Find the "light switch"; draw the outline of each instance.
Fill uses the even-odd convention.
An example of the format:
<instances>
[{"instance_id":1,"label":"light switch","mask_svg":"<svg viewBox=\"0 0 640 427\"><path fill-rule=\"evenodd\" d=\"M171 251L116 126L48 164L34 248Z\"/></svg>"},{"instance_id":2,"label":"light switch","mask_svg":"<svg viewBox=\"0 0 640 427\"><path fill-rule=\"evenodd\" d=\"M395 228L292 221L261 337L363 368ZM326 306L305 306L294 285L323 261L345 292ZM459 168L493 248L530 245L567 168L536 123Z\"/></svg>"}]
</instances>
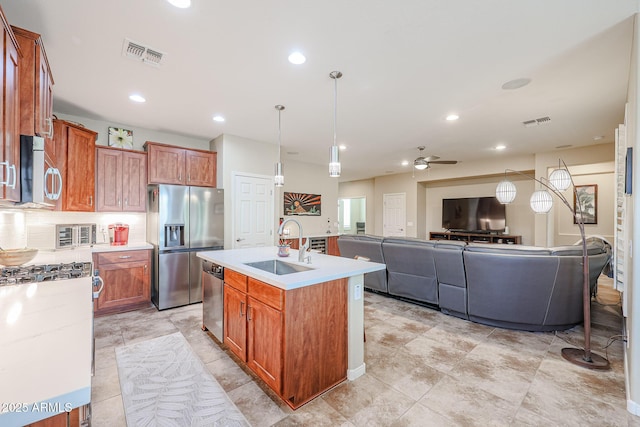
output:
<instances>
[{"instance_id":1,"label":"light switch","mask_svg":"<svg viewBox=\"0 0 640 427\"><path fill-rule=\"evenodd\" d=\"M362 297L362 285L358 284L357 283L354 287L354 300L360 300Z\"/></svg>"}]
</instances>

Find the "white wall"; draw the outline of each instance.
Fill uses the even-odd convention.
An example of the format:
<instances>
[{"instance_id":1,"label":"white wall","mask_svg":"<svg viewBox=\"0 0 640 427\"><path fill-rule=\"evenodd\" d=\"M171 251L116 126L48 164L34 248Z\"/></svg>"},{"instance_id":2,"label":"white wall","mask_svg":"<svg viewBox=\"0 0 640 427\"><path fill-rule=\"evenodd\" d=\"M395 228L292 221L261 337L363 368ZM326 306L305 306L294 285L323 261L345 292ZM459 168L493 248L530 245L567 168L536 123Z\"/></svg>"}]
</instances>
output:
<instances>
[{"instance_id":1,"label":"white wall","mask_svg":"<svg viewBox=\"0 0 640 427\"><path fill-rule=\"evenodd\" d=\"M147 129L110 121L98 120L54 112L59 119L78 123L93 131L98 132L97 145L108 145L108 128L113 127L124 128L133 131L133 142L135 150L143 150L143 146L146 141L150 141L191 148L209 150L209 139L203 138L197 138L171 133Z\"/></svg>"},{"instance_id":2,"label":"white wall","mask_svg":"<svg viewBox=\"0 0 640 427\"><path fill-rule=\"evenodd\" d=\"M278 188L274 187L274 244L276 238L275 234L279 218L284 216L283 201L283 192L296 192L322 195L321 210L321 216L289 216L284 218L294 218L301 224L305 235L316 235L325 234L329 225L333 233L337 232L337 228L333 224L338 219L338 180L328 177L328 166L323 166L287 160L284 165L285 186ZM277 144L255 141L232 135L222 135L211 142L210 149L218 152L218 188L225 188L225 248L232 248L232 223L229 219L232 213L232 182L234 173L246 173L273 178L274 166L277 159ZM292 235L297 235L296 225L292 225L291 230Z\"/></svg>"},{"instance_id":3,"label":"white wall","mask_svg":"<svg viewBox=\"0 0 640 427\"><path fill-rule=\"evenodd\" d=\"M635 211L640 212L640 198L636 196L640 188L640 156L638 152L638 124L640 120L640 110L638 106L638 92L640 88L638 84L640 62L640 31L637 13L635 17L633 47L631 56L629 84L627 102L627 114L626 121L627 143L635 152L633 158L633 193L628 201L626 215L629 235L634 237L628 245L632 268L625 272L625 293L624 298L628 303L626 322L626 330L628 342L625 361L628 378L626 382L627 386L628 410L640 416L640 293L635 288L639 286L637 277L634 273L635 269L640 269L640 257L634 259L633 254L640 252L640 236L636 236L635 229Z\"/></svg>"}]
</instances>

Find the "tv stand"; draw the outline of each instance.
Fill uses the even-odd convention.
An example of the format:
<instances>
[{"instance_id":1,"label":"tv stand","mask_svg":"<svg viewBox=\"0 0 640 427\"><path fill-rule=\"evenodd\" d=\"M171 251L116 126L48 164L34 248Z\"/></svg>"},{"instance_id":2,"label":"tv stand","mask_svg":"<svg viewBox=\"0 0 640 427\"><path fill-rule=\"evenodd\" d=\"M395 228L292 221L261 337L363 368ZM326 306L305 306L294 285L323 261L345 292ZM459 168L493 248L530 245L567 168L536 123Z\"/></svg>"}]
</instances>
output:
<instances>
[{"instance_id":1,"label":"tv stand","mask_svg":"<svg viewBox=\"0 0 640 427\"><path fill-rule=\"evenodd\" d=\"M464 241L470 243L491 243L514 244L521 244L521 236L517 235L491 234L485 233L463 232L457 231L459 232L430 232L429 240L451 240Z\"/></svg>"}]
</instances>

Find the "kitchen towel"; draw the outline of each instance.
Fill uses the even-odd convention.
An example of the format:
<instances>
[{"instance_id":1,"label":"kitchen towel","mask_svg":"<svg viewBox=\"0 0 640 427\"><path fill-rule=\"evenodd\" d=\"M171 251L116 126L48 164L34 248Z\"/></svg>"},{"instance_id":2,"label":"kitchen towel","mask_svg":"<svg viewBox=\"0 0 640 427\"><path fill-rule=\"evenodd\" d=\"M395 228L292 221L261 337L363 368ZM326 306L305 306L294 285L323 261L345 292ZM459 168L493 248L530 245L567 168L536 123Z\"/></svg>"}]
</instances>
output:
<instances>
[{"instance_id":1,"label":"kitchen towel","mask_svg":"<svg viewBox=\"0 0 640 427\"><path fill-rule=\"evenodd\" d=\"M130 345L116 348L116 357L124 407L128 427L155 426L249 426L247 420L225 393L221 386L211 375L198 357L194 353L181 333L177 332L172 334Z\"/></svg>"}]
</instances>

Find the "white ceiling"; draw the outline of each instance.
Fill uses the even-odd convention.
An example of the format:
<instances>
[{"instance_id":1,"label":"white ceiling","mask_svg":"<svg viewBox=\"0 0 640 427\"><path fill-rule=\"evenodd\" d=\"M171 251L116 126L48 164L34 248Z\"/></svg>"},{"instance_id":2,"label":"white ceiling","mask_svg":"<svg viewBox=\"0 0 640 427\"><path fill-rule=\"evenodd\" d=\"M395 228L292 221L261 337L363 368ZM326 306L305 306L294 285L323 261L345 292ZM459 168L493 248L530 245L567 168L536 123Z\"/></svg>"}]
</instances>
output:
<instances>
[{"instance_id":1,"label":"white ceiling","mask_svg":"<svg viewBox=\"0 0 640 427\"><path fill-rule=\"evenodd\" d=\"M272 0L193 0L191 9L176 9L164 0L0 0L10 23L42 34L55 81L54 110L58 112L208 139L224 133L276 144L278 132L276 104L282 104L282 149L285 166L288 159L321 164L328 163L329 148L333 141L334 83L328 74L335 69L345 74L338 82L337 141L349 147L342 154L342 181L410 171L401 161L415 159L420 145L426 145L425 154L464 161L545 151L564 145L580 146L614 141L614 128L623 120L634 18L639 0L395 0ZM121 56L125 37L166 53L163 67L157 69ZM528 86L512 91L500 89L506 81L524 77L533 79ZM307 63L295 67L286 60L289 53L297 48L307 55ZM526 128L521 122L548 116L550 123ZM127 95L137 91L147 98L146 104L132 104ZM457 122L446 122L445 115L455 112L461 117ZM211 121L215 113L226 117L225 124ZM499 154L492 148L500 142L508 148Z\"/></svg>"}]
</instances>

